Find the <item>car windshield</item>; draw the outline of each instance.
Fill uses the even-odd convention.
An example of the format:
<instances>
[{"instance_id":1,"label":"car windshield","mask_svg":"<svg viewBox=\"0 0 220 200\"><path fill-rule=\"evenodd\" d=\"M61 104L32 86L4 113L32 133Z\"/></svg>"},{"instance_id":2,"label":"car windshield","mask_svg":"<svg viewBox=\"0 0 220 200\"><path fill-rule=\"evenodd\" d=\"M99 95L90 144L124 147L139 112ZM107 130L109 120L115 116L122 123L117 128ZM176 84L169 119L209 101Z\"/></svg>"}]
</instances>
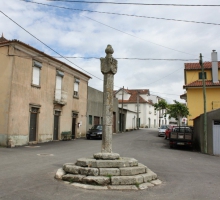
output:
<instances>
[{"instance_id":1,"label":"car windshield","mask_svg":"<svg viewBox=\"0 0 220 200\"><path fill-rule=\"evenodd\" d=\"M163 125L159 128L162 129L167 129L167 126L165 125Z\"/></svg>"},{"instance_id":2,"label":"car windshield","mask_svg":"<svg viewBox=\"0 0 220 200\"><path fill-rule=\"evenodd\" d=\"M95 125L90 129L95 129L102 130L102 125Z\"/></svg>"}]
</instances>

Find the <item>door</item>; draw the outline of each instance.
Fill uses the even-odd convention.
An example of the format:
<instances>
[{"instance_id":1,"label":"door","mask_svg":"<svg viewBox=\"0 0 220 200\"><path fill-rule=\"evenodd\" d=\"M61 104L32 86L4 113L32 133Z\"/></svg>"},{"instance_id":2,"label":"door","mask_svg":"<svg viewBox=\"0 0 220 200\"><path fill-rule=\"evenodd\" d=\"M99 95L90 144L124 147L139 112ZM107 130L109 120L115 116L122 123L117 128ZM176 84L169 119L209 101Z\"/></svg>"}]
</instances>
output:
<instances>
[{"instance_id":1,"label":"door","mask_svg":"<svg viewBox=\"0 0 220 200\"><path fill-rule=\"evenodd\" d=\"M59 126L59 122L60 112L59 111L55 111L54 118L54 125L53 136L53 140L58 140Z\"/></svg>"},{"instance_id":2,"label":"door","mask_svg":"<svg viewBox=\"0 0 220 200\"><path fill-rule=\"evenodd\" d=\"M149 117L148 121L149 120L148 124L148 128L151 128L151 119Z\"/></svg>"},{"instance_id":3,"label":"door","mask_svg":"<svg viewBox=\"0 0 220 200\"><path fill-rule=\"evenodd\" d=\"M117 113L113 112L113 119L112 123L113 121L112 125L112 129L113 133L116 133L116 114Z\"/></svg>"},{"instance_id":4,"label":"door","mask_svg":"<svg viewBox=\"0 0 220 200\"><path fill-rule=\"evenodd\" d=\"M214 121L213 128L213 154L216 155L220 155L220 121Z\"/></svg>"},{"instance_id":5,"label":"door","mask_svg":"<svg viewBox=\"0 0 220 200\"><path fill-rule=\"evenodd\" d=\"M32 141L36 141L36 129L37 125L36 127L37 121L37 112L38 111L34 112L33 108L31 111L30 120L30 128L29 135L29 139L30 143Z\"/></svg>"},{"instance_id":6,"label":"door","mask_svg":"<svg viewBox=\"0 0 220 200\"><path fill-rule=\"evenodd\" d=\"M99 119L101 118L94 116L94 125L99 125L100 124Z\"/></svg>"},{"instance_id":7,"label":"door","mask_svg":"<svg viewBox=\"0 0 220 200\"><path fill-rule=\"evenodd\" d=\"M76 119L74 116L72 119L72 139L75 139L76 125Z\"/></svg>"}]
</instances>

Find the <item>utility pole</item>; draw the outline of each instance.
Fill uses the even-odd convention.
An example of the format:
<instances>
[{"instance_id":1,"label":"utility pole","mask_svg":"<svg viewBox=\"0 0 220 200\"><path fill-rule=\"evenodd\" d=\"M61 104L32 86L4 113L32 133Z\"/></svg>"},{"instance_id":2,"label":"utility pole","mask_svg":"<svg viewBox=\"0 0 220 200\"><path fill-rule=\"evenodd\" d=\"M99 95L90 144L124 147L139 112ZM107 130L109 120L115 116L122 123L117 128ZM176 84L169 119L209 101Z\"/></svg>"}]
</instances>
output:
<instances>
[{"instance_id":1,"label":"utility pole","mask_svg":"<svg viewBox=\"0 0 220 200\"><path fill-rule=\"evenodd\" d=\"M139 129L139 91L137 91L137 129Z\"/></svg>"},{"instance_id":2,"label":"utility pole","mask_svg":"<svg viewBox=\"0 0 220 200\"><path fill-rule=\"evenodd\" d=\"M123 106L124 92L124 87L123 85L122 92L122 100L121 113L121 125L120 123L121 127L121 132L123 132L123 121L124 123L123 116Z\"/></svg>"},{"instance_id":3,"label":"utility pole","mask_svg":"<svg viewBox=\"0 0 220 200\"><path fill-rule=\"evenodd\" d=\"M202 74L203 88L203 92L204 108L204 153L208 154L207 153L207 120L206 105L206 89L205 80L204 71L204 67L202 59L202 55L200 52L200 58L199 62L202 69Z\"/></svg>"}]
</instances>

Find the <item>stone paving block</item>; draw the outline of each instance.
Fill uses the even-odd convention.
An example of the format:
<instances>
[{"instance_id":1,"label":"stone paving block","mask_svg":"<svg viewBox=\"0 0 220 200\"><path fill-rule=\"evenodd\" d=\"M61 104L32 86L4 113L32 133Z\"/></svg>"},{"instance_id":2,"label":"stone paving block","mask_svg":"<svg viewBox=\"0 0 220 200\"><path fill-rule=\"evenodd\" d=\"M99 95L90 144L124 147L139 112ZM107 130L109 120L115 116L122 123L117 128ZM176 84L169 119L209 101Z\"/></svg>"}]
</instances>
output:
<instances>
[{"instance_id":1,"label":"stone paving block","mask_svg":"<svg viewBox=\"0 0 220 200\"><path fill-rule=\"evenodd\" d=\"M83 167L76 166L75 164L70 164L68 163L63 165L63 170L67 173L75 174L79 174L79 170Z\"/></svg>"},{"instance_id":2,"label":"stone paving block","mask_svg":"<svg viewBox=\"0 0 220 200\"><path fill-rule=\"evenodd\" d=\"M112 185L132 185L139 184L144 182L143 176L141 175L137 175L133 176L115 176L111 177L111 181Z\"/></svg>"},{"instance_id":3,"label":"stone paving block","mask_svg":"<svg viewBox=\"0 0 220 200\"><path fill-rule=\"evenodd\" d=\"M149 187L155 186L153 184L149 183L143 183L139 185L139 189L142 190L147 189Z\"/></svg>"},{"instance_id":4,"label":"stone paving block","mask_svg":"<svg viewBox=\"0 0 220 200\"><path fill-rule=\"evenodd\" d=\"M152 181L153 180L153 176L151 174L147 173L143 174L140 175L142 176L145 183L148 182Z\"/></svg>"},{"instance_id":5,"label":"stone paving block","mask_svg":"<svg viewBox=\"0 0 220 200\"><path fill-rule=\"evenodd\" d=\"M109 177L101 176L88 176L84 178L83 177L82 182L88 184L103 185L108 185L110 183L110 179Z\"/></svg>"},{"instance_id":6,"label":"stone paving block","mask_svg":"<svg viewBox=\"0 0 220 200\"><path fill-rule=\"evenodd\" d=\"M146 173L146 166L142 165L144 166L138 166L140 165L132 167L120 168L120 175L123 176L128 176L140 174Z\"/></svg>"},{"instance_id":7,"label":"stone paving block","mask_svg":"<svg viewBox=\"0 0 220 200\"><path fill-rule=\"evenodd\" d=\"M147 173L152 176L153 181L155 179L157 179L157 174L152 171L149 169L147 169Z\"/></svg>"},{"instance_id":8,"label":"stone paving block","mask_svg":"<svg viewBox=\"0 0 220 200\"><path fill-rule=\"evenodd\" d=\"M159 185L162 184L162 181L158 179L154 180L150 182L155 185Z\"/></svg>"},{"instance_id":9,"label":"stone paving block","mask_svg":"<svg viewBox=\"0 0 220 200\"><path fill-rule=\"evenodd\" d=\"M77 187L90 190L106 190L109 188L106 186L104 186L90 185L78 183L72 183L74 184L70 184L72 185L76 187Z\"/></svg>"},{"instance_id":10,"label":"stone paving block","mask_svg":"<svg viewBox=\"0 0 220 200\"><path fill-rule=\"evenodd\" d=\"M99 169L97 168L81 167L79 170L79 174L90 176L98 176L99 174Z\"/></svg>"},{"instance_id":11,"label":"stone paving block","mask_svg":"<svg viewBox=\"0 0 220 200\"><path fill-rule=\"evenodd\" d=\"M95 159L89 158L79 158L81 159L77 159L76 165L78 166L85 167L91 167L91 161L95 161Z\"/></svg>"},{"instance_id":12,"label":"stone paving block","mask_svg":"<svg viewBox=\"0 0 220 200\"><path fill-rule=\"evenodd\" d=\"M99 175L104 176L110 175L113 176L119 176L120 175L120 171L119 168L99 168Z\"/></svg>"},{"instance_id":13,"label":"stone paving block","mask_svg":"<svg viewBox=\"0 0 220 200\"><path fill-rule=\"evenodd\" d=\"M55 176L56 179L62 179L62 176L66 174L66 172L61 168L59 168L56 173Z\"/></svg>"},{"instance_id":14,"label":"stone paving block","mask_svg":"<svg viewBox=\"0 0 220 200\"><path fill-rule=\"evenodd\" d=\"M145 167L145 171L147 174L147 171L148 167L141 163L138 163L138 166L141 167L141 166Z\"/></svg>"},{"instance_id":15,"label":"stone paving block","mask_svg":"<svg viewBox=\"0 0 220 200\"><path fill-rule=\"evenodd\" d=\"M116 190L138 190L138 188L134 185L109 185L109 187L108 185L109 189Z\"/></svg>"},{"instance_id":16,"label":"stone paving block","mask_svg":"<svg viewBox=\"0 0 220 200\"><path fill-rule=\"evenodd\" d=\"M86 177L85 175L79 175L71 174L67 174L65 175L61 178L65 181L74 182L82 182L82 179Z\"/></svg>"}]
</instances>

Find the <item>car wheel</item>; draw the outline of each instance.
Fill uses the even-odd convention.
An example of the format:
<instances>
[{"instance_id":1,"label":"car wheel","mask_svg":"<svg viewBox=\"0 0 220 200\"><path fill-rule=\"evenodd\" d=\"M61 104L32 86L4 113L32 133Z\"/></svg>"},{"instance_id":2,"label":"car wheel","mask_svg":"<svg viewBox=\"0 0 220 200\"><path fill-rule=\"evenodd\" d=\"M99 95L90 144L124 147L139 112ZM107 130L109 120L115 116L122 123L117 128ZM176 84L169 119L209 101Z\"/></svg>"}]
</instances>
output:
<instances>
[{"instance_id":1,"label":"car wheel","mask_svg":"<svg viewBox=\"0 0 220 200\"><path fill-rule=\"evenodd\" d=\"M87 140L90 140L90 136L86 136Z\"/></svg>"}]
</instances>

